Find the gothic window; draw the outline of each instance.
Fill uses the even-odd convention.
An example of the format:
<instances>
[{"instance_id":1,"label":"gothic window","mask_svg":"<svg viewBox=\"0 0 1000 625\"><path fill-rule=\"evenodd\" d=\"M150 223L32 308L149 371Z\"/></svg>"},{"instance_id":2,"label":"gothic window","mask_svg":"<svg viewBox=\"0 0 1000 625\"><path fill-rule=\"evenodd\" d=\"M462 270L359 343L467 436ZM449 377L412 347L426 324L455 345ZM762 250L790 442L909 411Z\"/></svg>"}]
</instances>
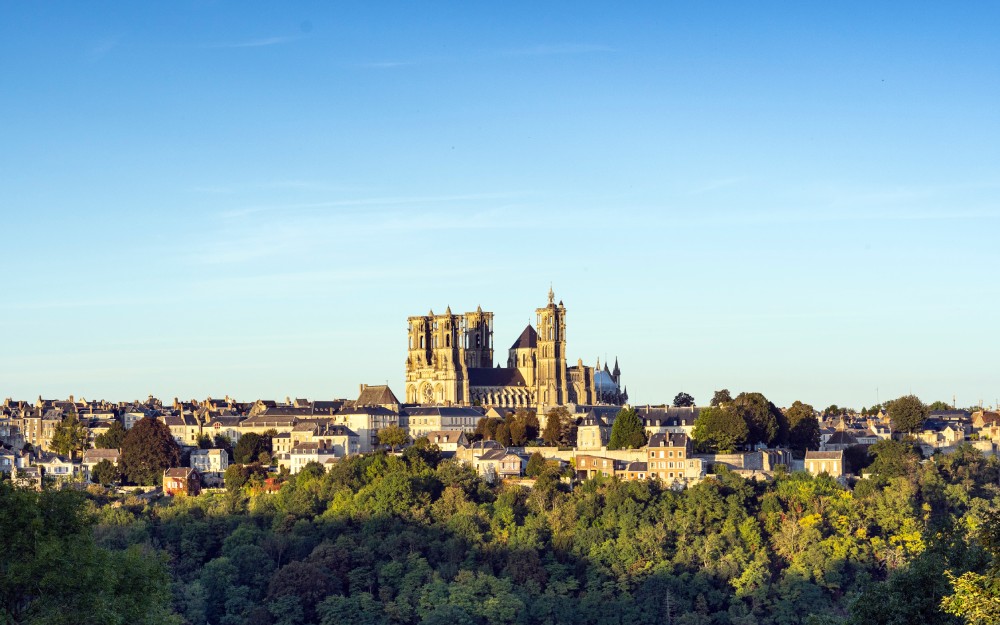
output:
<instances>
[{"instance_id":1,"label":"gothic window","mask_svg":"<svg viewBox=\"0 0 1000 625\"><path fill-rule=\"evenodd\" d=\"M425 346L425 337L421 336L420 339L420 348L424 348Z\"/></svg>"},{"instance_id":2,"label":"gothic window","mask_svg":"<svg viewBox=\"0 0 1000 625\"><path fill-rule=\"evenodd\" d=\"M438 337L436 336L434 336L432 340L433 340L433 348L437 348L437 342Z\"/></svg>"},{"instance_id":3,"label":"gothic window","mask_svg":"<svg viewBox=\"0 0 1000 625\"><path fill-rule=\"evenodd\" d=\"M552 327L549 327L548 337L550 341L551 340L553 339L553 331Z\"/></svg>"},{"instance_id":4,"label":"gothic window","mask_svg":"<svg viewBox=\"0 0 1000 625\"><path fill-rule=\"evenodd\" d=\"M476 337L476 346L477 348L481 346L481 335L477 334Z\"/></svg>"},{"instance_id":5,"label":"gothic window","mask_svg":"<svg viewBox=\"0 0 1000 625\"><path fill-rule=\"evenodd\" d=\"M413 349L413 338L412 335L409 339L409 349Z\"/></svg>"},{"instance_id":6,"label":"gothic window","mask_svg":"<svg viewBox=\"0 0 1000 625\"><path fill-rule=\"evenodd\" d=\"M450 335L446 335L446 347L450 347Z\"/></svg>"}]
</instances>

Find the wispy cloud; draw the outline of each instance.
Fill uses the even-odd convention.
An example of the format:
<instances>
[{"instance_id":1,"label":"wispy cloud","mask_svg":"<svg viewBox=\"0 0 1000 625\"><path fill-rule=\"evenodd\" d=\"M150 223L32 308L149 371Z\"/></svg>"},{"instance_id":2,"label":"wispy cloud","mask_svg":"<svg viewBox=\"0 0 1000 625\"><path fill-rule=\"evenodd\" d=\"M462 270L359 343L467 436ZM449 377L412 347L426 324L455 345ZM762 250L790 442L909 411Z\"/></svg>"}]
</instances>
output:
<instances>
[{"instance_id":1,"label":"wispy cloud","mask_svg":"<svg viewBox=\"0 0 1000 625\"><path fill-rule=\"evenodd\" d=\"M238 209L229 210L221 212L220 216L227 218L240 218L255 214L264 213L341 208L374 207L379 206L389 208L410 205L467 201L490 200L514 197L518 194L506 193L497 194L469 194L459 195L382 197L327 201L323 202L254 206Z\"/></svg>"},{"instance_id":2,"label":"wispy cloud","mask_svg":"<svg viewBox=\"0 0 1000 625\"><path fill-rule=\"evenodd\" d=\"M541 44L505 50L501 54L508 56L533 56L566 55L606 52L613 52L616 50L610 46L597 44L560 43L562 44Z\"/></svg>"},{"instance_id":3,"label":"wispy cloud","mask_svg":"<svg viewBox=\"0 0 1000 625\"><path fill-rule=\"evenodd\" d=\"M204 44L198 46L204 48L224 49L247 48L251 48L271 46L289 43L302 39L302 36L275 36L243 41L229 42L220 42Z\"/></svg>"},{"instance_id":4,"label":"wispy cloud","mask_svg":"<svg viewBox=\"0 0 1000 625\"><path fill-rule=\"evenodd\" d=\"M706 183L689 191L687 195L699 195L734 186L749 180L749 176L734 176L725 178L713 180Z\"/></svg>"},{"instance_id":5,"label":"wispy cloud","mask_svg":"<svg viewBox=\"0 0 1000 625\"><path fill-rule=\"evenodd\" d=\"M366 62L357 64L357 67L368 69L388 69L413 66L419 63L416 61L399 61L391 60L389 61L384 61Z\"/></svg>"},{"instance_id":6,"label":"wispy cloud","mask_svg":"<svg viewBox=\"0 0 1000 625\"><path fill-rule=\"evenodd\" d=\"M119 38L114 37L112 38L106 38L99 41L88 49L86 53L86 58L88 62L95 63L99 61L109 54L114 48L118 46Z\"/></svg>"}]
</instances>

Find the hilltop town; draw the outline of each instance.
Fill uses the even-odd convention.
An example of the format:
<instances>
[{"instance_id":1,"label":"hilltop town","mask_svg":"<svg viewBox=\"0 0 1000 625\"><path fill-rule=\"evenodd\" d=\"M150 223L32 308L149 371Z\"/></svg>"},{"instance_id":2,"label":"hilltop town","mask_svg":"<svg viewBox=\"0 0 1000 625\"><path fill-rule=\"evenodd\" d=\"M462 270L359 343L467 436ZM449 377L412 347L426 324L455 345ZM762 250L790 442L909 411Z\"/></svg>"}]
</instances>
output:
<instances>
[{"instance_id":1,"label":"hilltop town","mask_svg":"<svg viewBox=\"0 0 1000 625\"><path fill-rule=\"evenodd\" d=\"M928 407L912 396L860 411L831 406L821 411L800 402L780 409L759 393L717 392L708 406L696 406L693 397L682 392L660 405L630 405L619 365L566 366L567 308L549 290L547 305L537 309L537 325L528 325L509 348L505 367L494 366L493 314L477 308L476 312L409 317L404 402L386 385L360 385L357 397L326 400L299 398L240 400L230 397L164 401L155 397L123 402L76 399L5 400L0 410L0 469L21 484L39 487L45 482L157 485L167 494L196 493L205 487L224 487L229 466L253 467L252 473L275 484L312 464L325 469L349 456L384 451L399 453L409 445L433 446L443 455L469 465L488 482L515 481L530 486L542 466L551 467L570 483L599 476L627 480L657 480L668 488L685 488L725 470L752 479L772 480L778 471L826 474L846 484L863 475L872 458L869 450L883 441L906 440L926 457L968 446L988 456L996 455L1000 437L1000 413L983 409L963 410L938 402ZM135 425L145 422L156 426L177 447L154 467L136 467L123 449ZM154 439L134 437L138 446L156 444Z\"/></svg>"}]
</instances>

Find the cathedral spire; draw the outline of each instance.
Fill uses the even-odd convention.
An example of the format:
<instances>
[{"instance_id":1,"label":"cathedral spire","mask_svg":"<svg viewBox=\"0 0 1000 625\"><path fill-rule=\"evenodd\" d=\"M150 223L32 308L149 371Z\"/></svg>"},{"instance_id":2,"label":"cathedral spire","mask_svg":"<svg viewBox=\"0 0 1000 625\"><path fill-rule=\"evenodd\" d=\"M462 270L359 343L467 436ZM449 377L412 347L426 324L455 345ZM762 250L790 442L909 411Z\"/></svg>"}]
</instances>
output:
<instances>
[{"instance_id":1,"label":"cathedral spire","mask_svg":"<svg viewBox=\"0 0 1000 625\"><path fill-rule=\"evenodd\" d=\"M554 303L554 294L551 282L550 284L550 288L548 294L548 301L549 305L553 305Z\"/></svg>"}]
</instances>

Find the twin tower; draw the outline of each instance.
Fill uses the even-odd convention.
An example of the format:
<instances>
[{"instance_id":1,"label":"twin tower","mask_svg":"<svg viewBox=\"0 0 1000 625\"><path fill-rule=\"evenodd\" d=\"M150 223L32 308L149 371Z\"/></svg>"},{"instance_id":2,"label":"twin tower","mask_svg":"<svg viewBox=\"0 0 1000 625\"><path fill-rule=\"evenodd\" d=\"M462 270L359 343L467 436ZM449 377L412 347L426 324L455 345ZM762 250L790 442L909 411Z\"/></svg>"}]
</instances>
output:
<instances>
[{"instance_id":1,"label":"twin tower","mask_svg":"<svg viewBox=\"0 0 1000 625\"><path fill-rule=\"evenodd\" d=\"M477 405L505 408L534 408L542 412L549 407L568 404L592 404L608 399L624 401L618 387L619 372L599 371L595 379L595 367L585 367L580 360L573 368L566 365L566 309L561 301L557 304L550 288L547 306L536 309L536 327L528 325L509 349L506 367L494 367L493 314L480 309L460 315L452 314L450 307L442 314L408 317L408 354L406 362L406 402L412 404L451 405Z\"/></svg>"}]
</instances>

